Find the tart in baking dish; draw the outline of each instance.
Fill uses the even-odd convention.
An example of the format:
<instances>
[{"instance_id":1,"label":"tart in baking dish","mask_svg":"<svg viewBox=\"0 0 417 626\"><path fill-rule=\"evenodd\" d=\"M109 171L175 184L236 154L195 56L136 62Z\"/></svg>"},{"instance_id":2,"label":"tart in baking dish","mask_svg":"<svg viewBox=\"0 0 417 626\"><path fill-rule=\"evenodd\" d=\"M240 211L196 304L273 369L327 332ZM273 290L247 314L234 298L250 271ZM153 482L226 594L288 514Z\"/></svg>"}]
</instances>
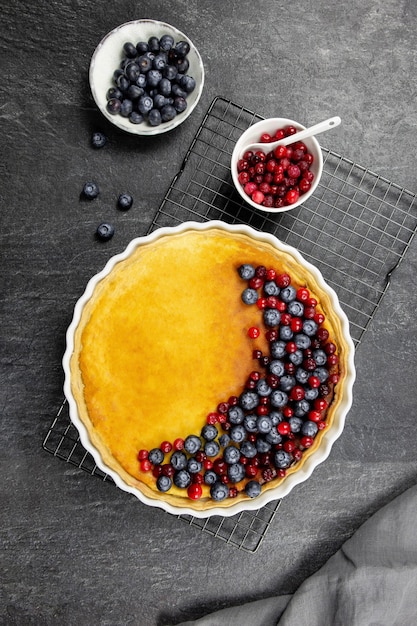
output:
<instances>
[{"instance_id":1,"label":"tart in baking dish","mask_svg":"<svg viewBox=\"0 0 417 626\"><path fill-rule=\"evenodd\" d=\"M69 357L70 383L68 391L97 458L129 489L149 504L165 503L170 511L185 509L197 512L223 511L269 492L279 494L278 487L303 468L308 459L319 451L342 403L352 346L343 326L346 322L332 291L325 286L320 275L287 246L275 244L271 237L251 236L251 229L224 228L216 222L177 230L140 242L102 274L84 297L74 327Z\"/></svg>"}]
</instances>

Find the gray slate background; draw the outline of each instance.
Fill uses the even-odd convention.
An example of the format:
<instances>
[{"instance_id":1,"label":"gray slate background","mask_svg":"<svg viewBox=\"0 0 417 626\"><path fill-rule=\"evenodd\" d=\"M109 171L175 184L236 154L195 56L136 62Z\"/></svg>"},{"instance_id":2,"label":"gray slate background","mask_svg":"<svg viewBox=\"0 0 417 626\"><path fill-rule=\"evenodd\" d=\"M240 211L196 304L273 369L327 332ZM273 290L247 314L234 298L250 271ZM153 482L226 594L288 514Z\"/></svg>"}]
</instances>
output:
<instances>
[{"instance_id":1,"label":"gray slate background","mask_svg":"<svg viewBox=\"0 0 417 626\"><path fill-rule=\"evenodd\" d=\"M92 478L44 452L41 444L63 395L61 361L72 310L88 279L103 267L110 256L123 250L132 238L144 234L213 98L220 94L265 116L284 115L308 125L337 114L343 125L322 138L322 144L410 190L416 192L416 128L417 6L413 0L348 0L341 5L330 0L278 2L184 0L104 3L97 0L21 1L1 2L0 66L2 71L0 112L1 152L1 388L0 522L1 542L0 624L79 624L161 626L195 618L218 608L276 594L292 593L307 576L315 572L376 509L416 482L416 373L417 241L413 242L356 356L357 378L354 403L344 431L326 462L282 502L279 513L257 553L248 555L158 510L150 509L108 484ZM95 108L88 87L88 62L100 38L117 25L143 16L175 24L197 44L206 66L206 86L196 113L174 133L147 141L124 135L109 127ZM91 206L78 200L83 183L91 177L101 184L102 194ZM93 239L95 227L106 218L116 226L116 236L104 246ZM89 145L92 130L103 129L111 140L106 150L94 152ZM134 207L127 213L116 212L116 194L127 189L134 195Z\"/></svg>"}]
</instances>

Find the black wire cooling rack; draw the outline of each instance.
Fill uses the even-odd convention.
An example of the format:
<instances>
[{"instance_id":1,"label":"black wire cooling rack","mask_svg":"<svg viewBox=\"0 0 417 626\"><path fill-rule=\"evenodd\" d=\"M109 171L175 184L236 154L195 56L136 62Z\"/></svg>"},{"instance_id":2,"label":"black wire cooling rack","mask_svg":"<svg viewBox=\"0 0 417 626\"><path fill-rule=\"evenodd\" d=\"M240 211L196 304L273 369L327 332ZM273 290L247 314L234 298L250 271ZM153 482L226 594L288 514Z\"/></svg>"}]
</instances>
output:
<instances>
[{"instance_id":1,"label":"black wire cooling rack","mask_svg":"<svg viewBox=\"0 0 417 626\"><path fill-rule=\"evenodd\" d=\"M327 283L333 287L349 319L352 338L357 347L371 322L390 283L391 275L404 257L417 228L416 195L365 168L334 152L323 149L324 171L316 192L300 207L280 214L264 213L253 209L243 201L234 188L230 172L230 159L235 144L242 132L263 117L222 97L217 97L212 103L184 159L181 169L172 182L151 224L148 232L164 226L174 226L185 221L221 220L228 223L242 223L272 234L282 241L296 248L321 271ZM217 517L201 520L192 516L179 516L183 521L248 552L256 552L277 512L281 501L276 501L257 511L248 512L229 518ZM71 423L65 401L60 408L43 442L45 450L103 480L113 481L98 468L80 443L77 430Z\"/></svg>"}]
</instances>

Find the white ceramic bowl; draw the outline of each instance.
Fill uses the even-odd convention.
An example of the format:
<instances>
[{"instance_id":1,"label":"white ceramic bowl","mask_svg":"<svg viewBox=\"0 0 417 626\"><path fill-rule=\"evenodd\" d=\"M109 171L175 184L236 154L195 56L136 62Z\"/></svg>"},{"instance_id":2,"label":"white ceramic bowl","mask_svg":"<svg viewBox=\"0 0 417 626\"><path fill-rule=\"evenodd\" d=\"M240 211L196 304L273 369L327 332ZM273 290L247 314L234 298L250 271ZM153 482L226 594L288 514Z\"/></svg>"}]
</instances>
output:
<instances>
[{"instance_id":1,"label":"white ceramic bowl","mask_svg":"<svg viewBox=\"0 0 417 626\"><path fill-rule=\"evenodd\" d=\"M99 109L108 120L119 128L132 134L144 136L160 134L171 130L179 125L189 117L199 101L204 85L204 69L201 57L196 47L186 35L171 25L159 21L148 19L142 19L122 24L107 34L98 45L92 57L89 72L89 78L92 94ZM119 114L114 115L108 112L106 95L109 88L114 87L113 74L124 57L123 46L128 41L135 45L141 41L147 42L150 37L155 36L159 38L166 34L173 36L175 43L186 41L190 46L190 51L187 58L190 64L187 74L193 77L196 82L196 87L187 97L187 107L184 112L180 113L172 120L154 127L145 122L138 124L134 124Z\"/></svg>"},{"instance_id":2,"label":"white ceramic bowl","mask_svg":"<svg viewBox=\"0 0 417 626\"><path fill-rule=\"evenodd\" d=\"M63 360L63 367L65 375L64 392L69 404L70 418L78 430L81 442L85 449L90 452L99 468L112 477L119 488L134 495L145 504L155 506L175 515L186 514L201 518L217 515L228 517L246 510L257 510L270 502L284 497L298 484L309 478L315 468L328 457L333 444L342 432L347 414L352 404L352 389L355 378L354 355L354 347L350 336L348 320L340 306L336 293L327 285L318 269L303 259L297 250L281 242L272 235L259 232L245 225L229 225L220 221L212 221L204 223L187 222L173 228L161 228L146 236L132 240L124 252L111 258L101 272L91 278L84 293L76 304L72 321L67 332L67 345ZM106 466L99 452L91 442L86 429L79 415L77 404L71 389L71 379L70 362L74 347L74 335L82 314L83 308L91 297L99 282L111 272L118 262L128 258L138 247L161 238L169 237L177 233L193 230L204 231L212 228L222 229L230 233L239 233L247 235L256 242L266 242L272 245L279 251L287 252L316 279L319 285L330 297L333 309L340 321L341 331L348 346L345 381L341 393L341 399L329 428L323 431L324 435L317 450L307 458L298 471L288 475L284 481L275 488L263 491L259 497L238 502L225 508L215 506L208 511L199 511L185 505L180 507L173 506L162 499L151 499L135 488L130 486L114 471Z\"/></svg>"},{"instance_id":3,"label":"white ceramic bowl","mask_svg":"<svg viewBox=\"0 0 417 626\"><path fill-rule=\"evenodd\" d=\"M296 208L308 199L314 192L319 182L323 168L323 158L320 146L316 138L312 137L304 140L306 146L313 156L314 160L310 169L314 175L314 179L311 186L310 190L300 196L298 201L282 208L269 208L254 202L245 192L238 179L238 175L237 164L245 148L250 144L260 142L260 138L263 133L268 133L273 136L278 129L283 128L290 125L294 126L299 130L304 130L306 127L295 121L285 118L269 118L258 122L249 127L241 136L237 142L233 151L231 159L231 168L232 178L236 188L243 199L251 206L257 210L274 213L278 213ZM268 152L268 144L265 144L265 152ZM297 142L297 133L294 136L294 142Z\"/></svg>"}]
</instances>

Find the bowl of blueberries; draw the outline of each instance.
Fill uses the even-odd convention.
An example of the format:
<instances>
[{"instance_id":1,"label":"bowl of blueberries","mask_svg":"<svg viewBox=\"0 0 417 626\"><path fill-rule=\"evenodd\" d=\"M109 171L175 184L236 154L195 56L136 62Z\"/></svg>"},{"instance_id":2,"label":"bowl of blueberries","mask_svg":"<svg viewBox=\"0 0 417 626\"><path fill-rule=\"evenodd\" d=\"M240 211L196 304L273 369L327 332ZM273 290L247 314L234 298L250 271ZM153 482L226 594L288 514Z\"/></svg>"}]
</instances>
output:
<instances>
[{"instance_id":1,"label":"bowl of blueberries","mask_svg":"<svg viewBox=\"0 0 417 626\"><path fill-rule=\"evenodd\" d=\"M166 23L150 19L142 19L122 24L106 35L98 45L92 57L89 72L89 79L92 95L99 109L107 119L119 128L130 133L143 136L160 134L175 128L189 117L200 99L204 84L204 68L201 57L196 47L186 35L174 27Z\"/></svg>"}]
</instances>

